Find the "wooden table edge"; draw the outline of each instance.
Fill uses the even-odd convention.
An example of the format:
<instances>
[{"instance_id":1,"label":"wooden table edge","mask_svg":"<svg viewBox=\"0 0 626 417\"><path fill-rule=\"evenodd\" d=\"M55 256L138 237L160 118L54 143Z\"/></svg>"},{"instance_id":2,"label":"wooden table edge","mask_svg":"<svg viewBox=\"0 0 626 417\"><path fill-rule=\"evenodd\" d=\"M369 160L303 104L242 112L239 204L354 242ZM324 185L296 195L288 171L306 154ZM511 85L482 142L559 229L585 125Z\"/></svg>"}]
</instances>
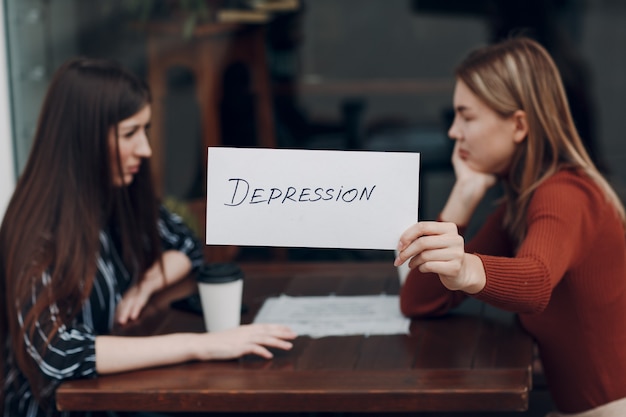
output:
<instances>
[{"instance_id":1,"label":"wooden table edge","mask_svg":"<svg viewBox=\"0 0 626 417\"><path fill-rule=\"evenodd\" d=\"M391 372L370 371L348 372L326 370L302 372L302 384L298 387L283 386L280 378L271 378L277 372L265 370L246 370L238 376L236 371L214 371L211 376L215 383L207 383L207 388L200 393L182 383L177 390L160 388L158 380L141 378L153 385L142 387L142 393L129 392L129 387L118 383L113 387L108 385L106 376L87 381L83 380L75 385L70 381L63 384L57 391L57 409L63 411L79 411L87 409L97 411L224 412L364 412L461 411L499 411L503 409L525 411L528 406L529 394L532 387L532 374L530 369L512 368L472 369L472 389L460 387L456 390L450 390L449 381L466 373L468 369L450 370L425 369ZM332 395L320 388L320 379L343 385L352 382L351 389L335 390ZM431 381L430 387L420 387L419 380L427 372ZM433 376L441 378L441 387L431 385ZM108 386L105 394L101 390L102 383ZM247 388L242 377L251 381ZM236 384L231 384L228 378L236 378ZM459 402L459 396L464 396L463 401ZM117 404L126 404L120 409ZM249 403L255 403L253 410ZM263 388L258 388L261 381ZM499 375L503 378L493 378Z\"/></svg>"}]
</instances>

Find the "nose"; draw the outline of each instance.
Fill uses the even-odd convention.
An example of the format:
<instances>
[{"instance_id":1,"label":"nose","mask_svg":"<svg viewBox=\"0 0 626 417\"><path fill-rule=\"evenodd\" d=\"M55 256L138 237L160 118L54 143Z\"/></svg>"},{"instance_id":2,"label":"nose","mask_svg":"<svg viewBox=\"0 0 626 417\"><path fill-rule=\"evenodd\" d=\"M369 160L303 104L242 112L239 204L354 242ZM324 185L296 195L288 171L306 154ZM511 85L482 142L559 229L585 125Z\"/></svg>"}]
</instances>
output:
<instances>
[{"instance_id":1,"label":"nose","mask_svg":"<svg viewBox=\"0 0 626 417\"><path fill-rule=\"evenodd\" d=\"M460 137L460 133L457 124L457 117L456 114L451 125L448 131L448 135L450 139L454 140L458 140Z\"/></svg>"},{"instance_id":2,"label":"nose","mask_svg":"<svg viewBox=\"0 0 626 417\"><path fill-rule=\"evenodd\" d=\"M148 158L152 156L152 151L151 146L150 146L148 137L145 130L139 139L139 140L135 149L135 154L140 157L144 158Z\"/></svg>"}]
</instances>

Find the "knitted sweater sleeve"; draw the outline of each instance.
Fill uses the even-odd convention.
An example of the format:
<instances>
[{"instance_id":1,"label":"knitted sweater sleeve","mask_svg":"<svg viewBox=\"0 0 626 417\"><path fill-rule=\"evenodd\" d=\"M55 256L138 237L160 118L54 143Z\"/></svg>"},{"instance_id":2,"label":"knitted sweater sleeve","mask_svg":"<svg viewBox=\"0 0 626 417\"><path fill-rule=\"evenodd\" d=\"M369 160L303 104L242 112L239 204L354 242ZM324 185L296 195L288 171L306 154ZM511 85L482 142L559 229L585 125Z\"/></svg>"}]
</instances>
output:
<instances>
[{"instance_id":1,"label":"knitted sweater sleeve","mask_svg":"<svg viewBox=\"0 0 626 417\"><path fill-rule=\"evenodd\" d=\"M527 210L527 235L517 251L502 225L504 207L500 207L491 215L472 241L467 243L465 252L476 254L481 260L485 269L487 279L485 289L472 296L504 310L520 313L542 312L549 302L552 290L560 281L571 264L582 255L582 243L592 235L594 226L593 211L594 201L601 197L596 187L586 180L571 173L560 173L547 180L535 192ZM449 291L441 283L436 274L424 274L412 269L401 291L400 298L401 309L404 314L411 317L438 315L444 314L464 300L468 296L460 291Z\"/></svg>"},{"instance_id":2,"label":"knitted sweater sleeve","mask_svg":"<svg viewBox=\"0 0 626 417\"><path fill-rule=\"evenodd\" d=\"M453 308L459 305L467 296L462 291L449 291L441 283L437 274L431 273L423 273L416 269L412 269L409 274L400 292L400 305L402 313L410 317L435 316L443 315ZM500 206L488 218L476 235L466 246L466 252L473 253L478 250L485 251L490 254L503 256L510 253L510 243L501 226L504 213L504 207ZM458 231L462 236L465 232L465 227L461 226Z\"/></svg>"},{"instance_id":3,"label":"knitted sweater sleeve","mask_svg":"<svg viewBox=\"0 0 626 417\"><path fill-rule=\"evenodd\" d=\"M486 253L478 254L483 263L487 279L485 288L474 296L499 308L519 313L537 313L543 311L550 300L552 290L560 281L573 263L584 256L584 245L591 240L595 230L594 203L603 198L600 192L590 181L572 173L560 173L547 180L535 192L527 210L527 233L516 254L512 258L495 256Z\"/></svg>"}]
</instances>

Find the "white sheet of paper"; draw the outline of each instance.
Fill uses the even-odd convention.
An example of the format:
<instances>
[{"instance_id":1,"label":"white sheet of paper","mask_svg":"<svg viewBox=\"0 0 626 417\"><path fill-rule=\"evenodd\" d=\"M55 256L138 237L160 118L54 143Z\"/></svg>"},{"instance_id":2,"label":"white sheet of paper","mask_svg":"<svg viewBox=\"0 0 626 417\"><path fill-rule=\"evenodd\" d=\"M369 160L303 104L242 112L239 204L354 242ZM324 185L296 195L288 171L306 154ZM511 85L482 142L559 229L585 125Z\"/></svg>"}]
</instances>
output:
<instances>
[{"instance_id":1,"label":"white sheet of paper","mask_svg":"<svg viewBox=\"0 0 626 417\"><path fill-rule=\"evenodd\" d=\"M402 232L417 221L418 205L420 153L397 152L341 151L210 147L208 151L206 243L220 245L343 248L348 249L395 249Z\"/></svg>"},{"instance_id":2,"label":"white sheet of paper","mask_svg":"<svg viewBox=\"0 0 626 417\"><path fill-rule=\"evenodd\" d=\"M382 294L369 296L305 296L293 297L284 295L267 299L254 320L255 323L275 323L287 325L300 336L307 335L315 338L330 336L409 334L410 320L402 315L399 309L398 295L386 295Z\"/></svg>"}]
</instances>

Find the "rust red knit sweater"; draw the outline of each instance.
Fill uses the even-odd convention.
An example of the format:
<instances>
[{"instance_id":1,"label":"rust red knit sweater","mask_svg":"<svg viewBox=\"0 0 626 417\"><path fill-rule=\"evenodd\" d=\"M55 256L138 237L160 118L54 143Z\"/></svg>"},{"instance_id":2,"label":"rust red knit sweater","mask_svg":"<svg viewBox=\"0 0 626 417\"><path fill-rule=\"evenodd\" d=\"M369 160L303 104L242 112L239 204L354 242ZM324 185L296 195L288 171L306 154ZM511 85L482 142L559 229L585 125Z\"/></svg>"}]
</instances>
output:
<instances>
[{"instance_id":1,"label":"rust red knit sweater","mask_svg":"<svg viewBox=\"0 0 626 417\"><path fill-rule=\"evenodd\" d=\"M517 313L523 326L535 339L539 348L547 382L555 404L563 412L580 412L626 396L626 238L621 221L595 184L590 179L564 170L544 182L534 193L527 212L528 233L516 254L511 240L501 227L504 210L501 206L491 215L476 236L466 246L466 252L478 255L482 260L486 273L486 287L474 297L494 306ZM461 302L467 295L461 292L452 292L443 287L437 276L412 270L401 292L401 309L406 316L419 317L443 314Z\"/></svg>"}]
</instances>

